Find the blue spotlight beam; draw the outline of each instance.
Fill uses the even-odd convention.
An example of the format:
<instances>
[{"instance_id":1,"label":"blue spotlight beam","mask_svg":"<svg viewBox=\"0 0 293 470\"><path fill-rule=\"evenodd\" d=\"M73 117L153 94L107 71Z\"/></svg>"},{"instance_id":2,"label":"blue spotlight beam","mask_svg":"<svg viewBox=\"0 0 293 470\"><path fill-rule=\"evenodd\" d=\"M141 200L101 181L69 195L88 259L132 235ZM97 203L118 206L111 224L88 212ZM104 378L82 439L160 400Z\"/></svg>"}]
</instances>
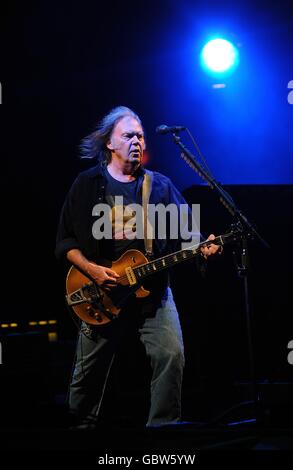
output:
<instances>
[{"instance_id":1,"label":"blue spotlight beam","mask_svg":"<svg viewBox=\"0 0 293 470\"><path fill-rule=\"evenodd\" d=\"M232 72L238 66L239 62L239 53L237 48L229 41L225 39L221 38L215 38L207 43L202 49L200 58L201 60L201 64L205 71L214 75L218 76L222 76Z\"/></svg>"}]
</instances>

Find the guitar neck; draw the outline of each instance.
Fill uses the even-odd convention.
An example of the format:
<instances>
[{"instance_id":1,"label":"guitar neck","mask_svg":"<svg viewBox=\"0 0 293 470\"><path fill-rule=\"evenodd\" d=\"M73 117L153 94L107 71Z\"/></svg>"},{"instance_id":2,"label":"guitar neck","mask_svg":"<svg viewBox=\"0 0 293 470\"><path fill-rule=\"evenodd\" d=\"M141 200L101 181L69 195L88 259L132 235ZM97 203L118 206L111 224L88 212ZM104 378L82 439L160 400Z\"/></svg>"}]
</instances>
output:
<instances>
[{"instance_id":1,"label":"guitar neck","mask_svg":"<svg viewBox=\"0 0 293 470\"><path fill-rule=\"evenodd\" d=\"M216 237L214 240L208 240L193 246L187 249L180 250L171 254L166 255L153 261L143 264L133 269L137 277L141 280L144 278L163 270L168 269L184 261L192 259L201 254L201 250L204 246L208 246L211 244L219 245L221 246L225 243L224 238L231 234Z\"/></svg>"}]
</instances>

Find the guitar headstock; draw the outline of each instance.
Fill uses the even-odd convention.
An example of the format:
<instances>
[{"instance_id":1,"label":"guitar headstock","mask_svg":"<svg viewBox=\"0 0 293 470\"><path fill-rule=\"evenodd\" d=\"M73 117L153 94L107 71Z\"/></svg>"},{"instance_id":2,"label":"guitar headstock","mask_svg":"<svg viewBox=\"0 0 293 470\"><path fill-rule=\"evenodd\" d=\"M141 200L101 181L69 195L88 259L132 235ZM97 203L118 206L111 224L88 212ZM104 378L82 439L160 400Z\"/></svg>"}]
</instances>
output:
<instances>
[{"instance_id":1,"label":"guitar headstock","mask_svg":"<svg viewBox=\"0 0 293 470\"><path fill-rule=\"evenodd\" d=\"M222 244L233 243L237 242L243 239L244 238L252 238L250 234L246 231L243 229L242 225L238 222L234 224L231 224L230 232L228 232L220 236L222 240Z\"/></svg>"}]
</instances>

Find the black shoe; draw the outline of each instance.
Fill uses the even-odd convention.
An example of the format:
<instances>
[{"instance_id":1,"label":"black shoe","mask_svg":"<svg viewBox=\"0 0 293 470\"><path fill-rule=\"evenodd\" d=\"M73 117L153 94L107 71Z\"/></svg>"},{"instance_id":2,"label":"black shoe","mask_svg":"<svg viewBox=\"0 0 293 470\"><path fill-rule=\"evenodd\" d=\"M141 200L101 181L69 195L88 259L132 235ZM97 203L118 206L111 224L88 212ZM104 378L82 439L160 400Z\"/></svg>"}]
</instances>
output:
<instances>
[{"instance_id":1,"label":"black shoe","mask_svg":"<svg viewBox=\"0 0 293 470\"><path fill-rule=\"evenodd\" d=\"M94 431L98 428L97 427L96 423L79 423L81 424L70 426L68 429L71 431Z\"/></svg>"},{"instance_id":2,"label":"black shoe","mask_svg":"<svg viewBox=\"0 0 293 470\"><path fill-rule=\"evenodd\" d=\"M77 415L70 415L69 424L68 429L71 431L89 431L96 430L97 426L97 422L94 418L88 417L81 419L82 418L75 416Z\"/></svg>"}]
</instances>

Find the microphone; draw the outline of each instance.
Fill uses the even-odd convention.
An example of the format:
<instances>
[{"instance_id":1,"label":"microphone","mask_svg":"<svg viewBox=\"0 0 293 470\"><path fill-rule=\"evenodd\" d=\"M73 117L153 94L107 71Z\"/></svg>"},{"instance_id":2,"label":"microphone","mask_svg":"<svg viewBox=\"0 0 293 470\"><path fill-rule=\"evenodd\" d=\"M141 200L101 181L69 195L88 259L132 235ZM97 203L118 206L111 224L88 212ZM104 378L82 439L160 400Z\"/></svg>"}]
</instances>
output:
<instances>
[{"instance_id":1,"label":"microphone","mask_svg":"<svg viewBox=\"0 0 293 470\"><path fill-rule=\"evenodd\" d=\"M166 125L161 125L156 128L156 133L163 135L163 134L172 133L177 133L186 130L186 127L180 126L172 126L170 127Z\"/></svg>"}]
</instances>

